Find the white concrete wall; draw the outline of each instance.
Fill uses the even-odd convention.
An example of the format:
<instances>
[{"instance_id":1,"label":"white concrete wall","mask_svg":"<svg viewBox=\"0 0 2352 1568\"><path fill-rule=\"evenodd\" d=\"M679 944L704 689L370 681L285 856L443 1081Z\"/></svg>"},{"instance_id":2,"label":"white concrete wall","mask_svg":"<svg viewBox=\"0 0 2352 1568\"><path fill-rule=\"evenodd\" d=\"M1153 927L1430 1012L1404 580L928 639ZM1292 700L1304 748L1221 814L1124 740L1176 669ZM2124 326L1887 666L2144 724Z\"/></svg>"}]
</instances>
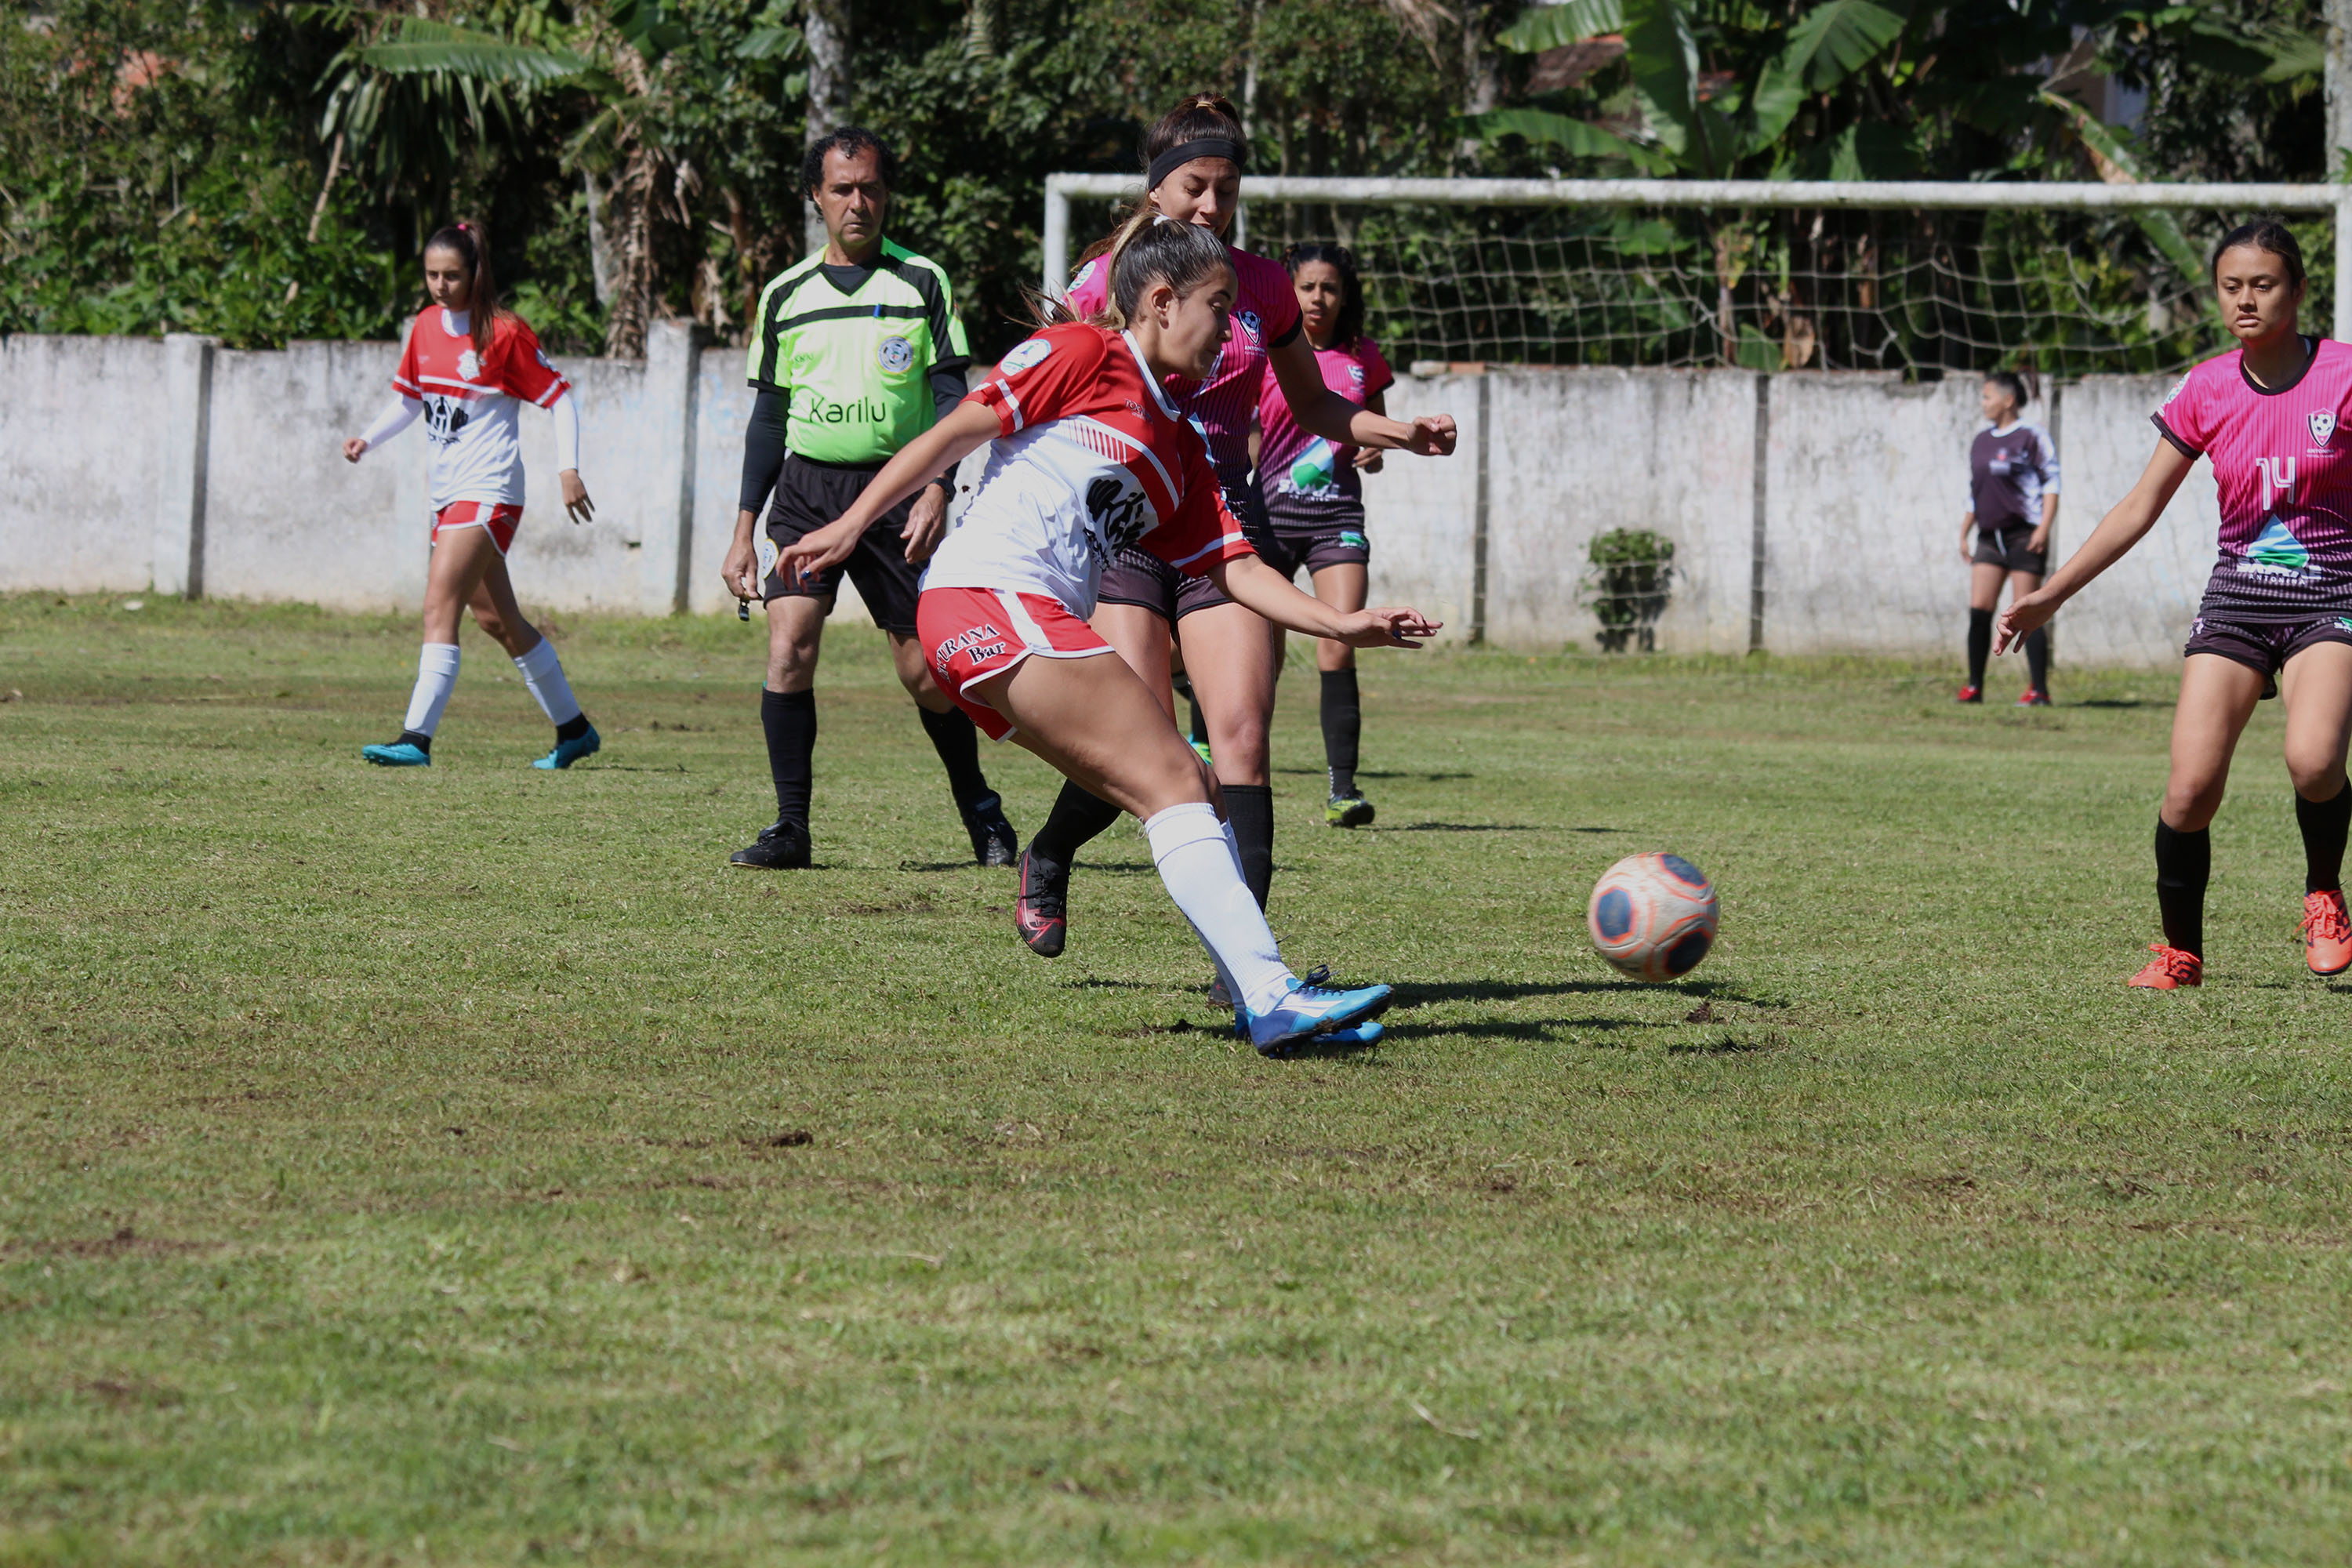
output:
<instances>
[{"instance_id":1,"label":"white concrete wall","mask_svg":"<svg viewBox=\"0 0 2352 1568\"><path fill-rule=\"evenodd\" d=\"M411 431L354 468L338 451L387 397L394 345L303 343L282 353L230 353L192 337L157 341L16 337L0 345L0 590L184 591L358 608L412 608L422 601L428 523L422 433ZM1485 631L1494 644L1530 649L1591 648L1597 623L1579 602L1591 537L1612 528L1655 528L1676 542L1676 577L1656 635L1662 651L1738 653L1749 647L1760 377L1748 372L1503 370L1401 380L1389 397L1392 414L1452 413L1463 437L1450 460L1394 457L1366 485L1375 600L1417 604L1462 638L1474 630L1482 447L1486 466ZM1866 374L1770 376L1764 463L1764 647L1774 652L1957 653L1965 626L1968 570L1957 552L1968 444L1977 427L1975 379L1921 384ZM718 572L735 519L743 428L751 403L738 349L694 352L682 325L660 323L646 362L562 359L583 405L583 467L597 517L577 528L561 511L550 419L530 409L521 417L530 502L511 564L526 605L542 608L732 614ZM2210 470L2201 464L2156 532L2058 619L2057 646L2067 662L2158 664L2176 658L2210 564L2218 523ZM2063 389L2055 409L2027 412L2056 431L2064 471L2061 555L2130 487L2157 438L2147 421L2170 378L2096 377ZM865 620L853 590L835 614Z\"/></svg>"},{"instance_id":2,"label":"white concrete wall","mask_svg":"<svg viewBox=\"0 0 2352 1568\"><path fill-rule=\"evenodd\" d=\"M165 425L164 346L161 340L16 336L0 340L0 586L78 593L145 589L151 582L153 531L163 456L160 435Z\"/></svg>"}]
</instances>

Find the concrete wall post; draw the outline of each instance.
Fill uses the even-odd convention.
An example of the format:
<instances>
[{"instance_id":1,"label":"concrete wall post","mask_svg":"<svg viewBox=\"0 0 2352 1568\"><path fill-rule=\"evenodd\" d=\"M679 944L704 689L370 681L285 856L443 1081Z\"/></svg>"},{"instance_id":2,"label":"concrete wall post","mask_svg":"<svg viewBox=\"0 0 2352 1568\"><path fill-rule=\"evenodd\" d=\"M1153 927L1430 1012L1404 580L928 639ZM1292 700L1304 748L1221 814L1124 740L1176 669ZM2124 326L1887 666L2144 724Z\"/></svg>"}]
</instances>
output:
<instances>
[{"instance_id":1,"label":"concrete wall post","mask_svg":"<svg viewBox=\"0 0 2352 1568\"><path fill-rule=\"evenodd\" d=\"M640 608L647 615L664 616L686 613L693 538L699 347L692 321L657 321L648 326L645 399L655 426L655 470L649 477L656 503L646 520L640 561Z\"/></svg>"},{"instance_id":2,"label":"concrete wall post","mask_svg":"<svg viewBox=\"0 0 2352 1568\"><path fill-rule=\"evenodd\" d=\"M158 493L151 569L152 592L195 599L203 596L206 473L209 441L212 362L218 339L196 334L169 334L165 343L166 403L162 479Z\"/></svg>"}]
</instances>

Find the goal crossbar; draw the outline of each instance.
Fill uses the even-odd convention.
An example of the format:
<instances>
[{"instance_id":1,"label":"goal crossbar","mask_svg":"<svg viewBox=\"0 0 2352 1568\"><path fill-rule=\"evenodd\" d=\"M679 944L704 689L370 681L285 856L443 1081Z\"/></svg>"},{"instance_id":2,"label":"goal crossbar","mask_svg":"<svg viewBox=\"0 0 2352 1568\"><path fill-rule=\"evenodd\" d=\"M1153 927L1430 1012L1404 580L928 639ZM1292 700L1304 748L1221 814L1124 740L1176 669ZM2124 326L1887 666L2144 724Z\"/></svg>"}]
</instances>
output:
<instances>
[{"instance_id":1,"label":"goal crossbar","mask_svg":"<svg viewBox=\"0 0 2352 1568\"><path fill-rule=\"evenodd\" d=\"M2093 210L2205 209L2333 214L2336 255L2352 258L2352 184L1961 182L1906 182L1477 179L1244 175L1239 187L1242 202L1514 206L1965 210L2024 209ZM1045 177L1041 285L1048 297L1060 298L1068 276L1071 202L1074 197L1139 200L1143 193L1137 175L1056 172ZM2331 336L2352 342L2352 265L2336 268Z\"/></svg>"}]
</instances>

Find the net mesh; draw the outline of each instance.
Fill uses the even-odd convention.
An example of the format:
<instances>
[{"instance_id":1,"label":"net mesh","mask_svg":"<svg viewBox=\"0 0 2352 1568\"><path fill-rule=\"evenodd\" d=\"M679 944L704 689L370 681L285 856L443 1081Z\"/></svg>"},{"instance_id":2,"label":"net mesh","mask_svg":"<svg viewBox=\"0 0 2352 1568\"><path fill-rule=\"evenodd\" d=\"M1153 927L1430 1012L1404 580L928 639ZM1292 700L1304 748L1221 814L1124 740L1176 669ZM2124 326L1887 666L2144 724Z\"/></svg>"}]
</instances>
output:
<instances>
[{"instance_id":1,"label":"net mesh","mask_svg":"<svg viewBox=\"0 0 2352 1568\"><path fill-rule=\"evenodd\" d=\"M1724 215L1697 209L1439 207L1252 204L1248 248L1276 256L1291 242L1339 242L1355 253L1367 291L1367 325L1393 362L1895 371L1916 375L2029 365L2058 375L2177 371L2231 346L2203 278L2177 258L2200 255L2227 226L2219 215L2179 214L2145 223L2129 214L2050 210L1905 212L1801 210ZM2307 302L2332 297L2331 234L2325 219L2292 222L2312 271ZM2149 230L2167 220L2179 231L2168 249Z\"/></svg>"}]
</instances>

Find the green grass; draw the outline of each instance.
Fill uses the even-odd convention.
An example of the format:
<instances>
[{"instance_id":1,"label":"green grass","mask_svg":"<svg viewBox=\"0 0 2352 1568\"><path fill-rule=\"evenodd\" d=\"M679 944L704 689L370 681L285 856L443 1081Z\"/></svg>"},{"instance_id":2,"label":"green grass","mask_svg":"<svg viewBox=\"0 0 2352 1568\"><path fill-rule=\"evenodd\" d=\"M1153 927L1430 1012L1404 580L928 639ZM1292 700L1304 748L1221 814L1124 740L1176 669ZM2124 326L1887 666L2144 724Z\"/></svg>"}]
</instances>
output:
<instances>
[{"instance_id":1,"label":"green grass","mask_svg":"<svg viewBox=\"0 0 2352 1568\"><path fill-rule=\"evenodd\" d=\"M767 817L753 631L726 622L567 622L560 639L607 749L568 776L528 771L546 731L509 665L469 630L467 670L429 773L363 769L356 748L393 731L415 662L410 624L299 611L19 597L1 610L0 763L0 1563L2181 1563L2339 1561L2352 1534L2348 990L2301 972L2300 869L2273 704L2255 720L2218 838L2207 988L2168 997L2123 988L2154 929L2147 850L2173 678L2061 672L2057 710L1956 710L1944 669L1429 655L1373 659L1366 679L1371 832L1325 832L1311 676L1292 675L1278 728L1276 926L1293 960L1401 986L1387 1044L1363 1058L1270 1064L1207 1029L1206 965L1125 826L1077 880L1070 953L1039 962L1009 931L1009 877L972 869L926 743L869 628L840 626L824 657L814 873L733 873L723 858ZM1680 986L1621 983L1585 944L1582 895L1610 860L1673 847L1718 879L1725 943ZM1024 831L1057 783L1022 752L987 758Z\"/></svg>"}]
</instances>

